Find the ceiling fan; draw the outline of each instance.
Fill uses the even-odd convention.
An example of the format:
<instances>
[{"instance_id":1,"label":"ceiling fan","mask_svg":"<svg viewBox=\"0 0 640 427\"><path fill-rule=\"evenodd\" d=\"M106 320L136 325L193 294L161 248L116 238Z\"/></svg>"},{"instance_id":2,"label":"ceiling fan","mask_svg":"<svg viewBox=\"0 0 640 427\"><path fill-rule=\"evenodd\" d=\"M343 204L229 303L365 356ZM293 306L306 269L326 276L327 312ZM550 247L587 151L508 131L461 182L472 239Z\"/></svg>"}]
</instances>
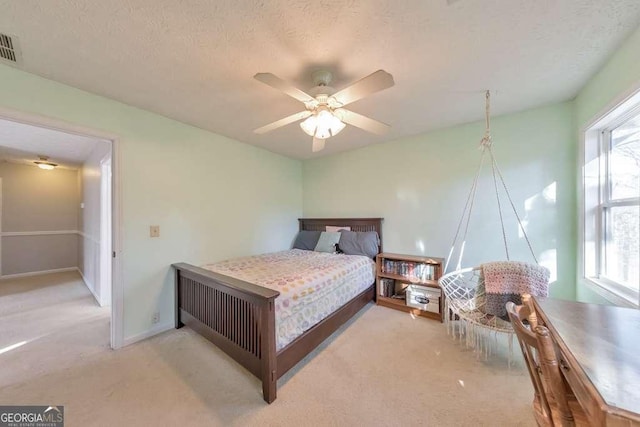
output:
<instances>
[{"instance_id":1,"label":"ceiling fan","mask_svg":"<svg viewBox=\"0 0 640 427\"><path fill-rule=\"evenodd\" d=\"M332 78L332 74L324 70L318 70L311 74L315 85L308 93L302 91L274 75L270 73L258 73L253 77L257 80L279 90L303 103L305 107L304 111L294 114L254 130L258 134L263 134L283 126L302 120L300 124L303 131L313 137L312 151L317 152L324 148L326 139L339 133L348 124L375 134L384 134L391 126L343 108L347 105L374 93L393 86L394 82L392 75L383 70L379 70L365 77L348 87L336 92L330 85Z\"/></svg>"}]
</instances>

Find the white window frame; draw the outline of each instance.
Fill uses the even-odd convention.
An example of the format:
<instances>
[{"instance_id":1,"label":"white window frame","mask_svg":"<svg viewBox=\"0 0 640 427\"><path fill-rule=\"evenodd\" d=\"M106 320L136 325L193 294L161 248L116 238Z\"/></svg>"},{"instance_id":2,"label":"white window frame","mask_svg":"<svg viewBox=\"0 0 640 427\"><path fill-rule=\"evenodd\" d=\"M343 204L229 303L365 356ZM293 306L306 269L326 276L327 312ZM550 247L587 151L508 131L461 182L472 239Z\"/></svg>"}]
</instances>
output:
<instances>
[{"instance_id":1,"label":"white window frame","mask_svg":"<svg viewBox=\"0 0 640 427\"><path fill-rule=\"evenodd\" d=\"M606 210L611 207L640 205L640 197L623 199L611 200L610 195L609 168L609 154L611 145L611 132L631 118L640 113L640 90L637 91L594 121L583 133L581 180L582 211L581 213L579 273L582 281L598 294L613 303L625 306L640 307L640 283L638 291L634 291L606 277L604 262L604 247L606 239L605 220Z\"/></svg>"}]
</instances>

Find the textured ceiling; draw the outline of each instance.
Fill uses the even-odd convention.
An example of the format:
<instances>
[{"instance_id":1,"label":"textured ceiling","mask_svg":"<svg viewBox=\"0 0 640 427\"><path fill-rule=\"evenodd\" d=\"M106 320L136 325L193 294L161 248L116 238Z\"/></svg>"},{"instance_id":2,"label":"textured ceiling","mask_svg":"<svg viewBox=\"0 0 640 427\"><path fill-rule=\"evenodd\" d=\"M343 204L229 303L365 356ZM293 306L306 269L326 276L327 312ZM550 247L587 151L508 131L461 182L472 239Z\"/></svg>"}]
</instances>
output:
<instances>
[{"instance_id":1,"label":"textured ceiling","mask_svg":"<svg viewBox=\"0 0 640 427\"><path fill-rule=\"evenodd\" d=\"M34 165L33 161L38 160L38 155L48 156L51 162L58 164L62 167L74 169L79 167L89 156L94 147L100 140L38 127L6 120L0 119L0 160Z\"/></svg>"},{"instance_id":2,"label":"textured ceiling","mask_svg":"<svg viewBox=\"0 0 640 427\"><path fill-rule=\"evenodd\" d=\"M501 114L570 99L640 22L640 0L461 0L449 3L445 0L363 1L335 0L302 1L286 0L108 0L0 0L0 32L15 34L21 42L24 70L82 89L108 97L295 158L325 155L482 118L484 88L494 89L494 113ZM392 125L391 131L382 138L351 127L328 141L325 151L312 155L310 140L295 123L265 135L254 135L251 130L301 110L302 104L251 78L256 72L270 72L307 90L312 85L310 72L321 67L335 73L333 85L337 90L380 68L392 73L397 85L350 105L350 109Z\"/></svg>"}]
</instances>

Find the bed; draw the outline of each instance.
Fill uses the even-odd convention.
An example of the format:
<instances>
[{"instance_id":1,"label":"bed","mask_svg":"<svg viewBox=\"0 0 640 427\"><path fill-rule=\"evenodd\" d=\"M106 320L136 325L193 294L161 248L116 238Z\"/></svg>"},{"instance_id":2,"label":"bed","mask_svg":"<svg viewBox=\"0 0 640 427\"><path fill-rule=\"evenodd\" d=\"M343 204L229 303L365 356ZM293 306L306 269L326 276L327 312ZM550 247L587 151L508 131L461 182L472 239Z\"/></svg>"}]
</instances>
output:
<instances>
[{"instance_id":1,"label":"bed","mask_svg":"<svg viewBox=\"0 0 640 427\"><path fill-rule=\"evenodd\" d=\"M210 341L262 381L263 399L270 404L277 398L277 380L375 297L375 279L369 285L360 283L344 291L342 296L336 297L328 284L317 287L318 293L325 297L330 294L331 302L325 302L320 311L312 316L305 315L303 320L309 324L303 327L304 331L294 331L295 327L276 328L276 305L280 314L287 310L286 303L305 294L304 288L294 291L280 287L266 287L271 279L268 272L262 278L259 273L261 267L253 268L250 264L260 257L237 259L202 267L181 263L172 265L176 270L175 293L175 328L186 325ZM353 231L376 231L381 240L377 251L382 252L382 218L345 218L315 219L299 219L299 230L324 231L327 226L348 227ZM284 262L293 256L302 268L305 255L288 250L289 253L265 254L266 261ZM363 261L352 260L349 254L350 264L347 269L355 270ZM346 279L348 283L355 282L356 275L361 281L364 274L356 273ZM322 262L328 255L306 254L310 257L320 257ZM283 322L283 317L278 317L279 327ZM295 317L295 310L291 312L288 317Z\"/></svg>"}]
</instances>

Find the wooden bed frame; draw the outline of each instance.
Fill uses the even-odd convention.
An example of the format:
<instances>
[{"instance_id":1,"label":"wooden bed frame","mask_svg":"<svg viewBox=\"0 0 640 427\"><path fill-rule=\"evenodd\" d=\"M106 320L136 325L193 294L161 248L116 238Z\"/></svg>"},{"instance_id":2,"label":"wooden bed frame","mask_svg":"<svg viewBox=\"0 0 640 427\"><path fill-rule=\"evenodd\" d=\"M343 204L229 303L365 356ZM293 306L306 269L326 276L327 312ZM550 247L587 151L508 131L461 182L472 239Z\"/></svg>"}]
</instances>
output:
<instances>
[{"instance_id":1,"label":"wooden bed frame","mask_svg":"<svg viewBox=\"0 0 640 427\"><path fill-rule=\"evenodd\" d=\"M366 290L276 353L276 334L274 300L280 295L277 291L184 263L172 264L176 271L175 290L175 327L188 326L209 340L262 381L264 401L271 403L276 399L277 379L287 372L369 302L375 299L375 282ZM299 219L299 230L324 231L326 226L349 226L352 231L376 231L382 240L382 218L345 218L315 219ZM378 251L383 251L381 242Z\"/></svg>"}]
</instances>

